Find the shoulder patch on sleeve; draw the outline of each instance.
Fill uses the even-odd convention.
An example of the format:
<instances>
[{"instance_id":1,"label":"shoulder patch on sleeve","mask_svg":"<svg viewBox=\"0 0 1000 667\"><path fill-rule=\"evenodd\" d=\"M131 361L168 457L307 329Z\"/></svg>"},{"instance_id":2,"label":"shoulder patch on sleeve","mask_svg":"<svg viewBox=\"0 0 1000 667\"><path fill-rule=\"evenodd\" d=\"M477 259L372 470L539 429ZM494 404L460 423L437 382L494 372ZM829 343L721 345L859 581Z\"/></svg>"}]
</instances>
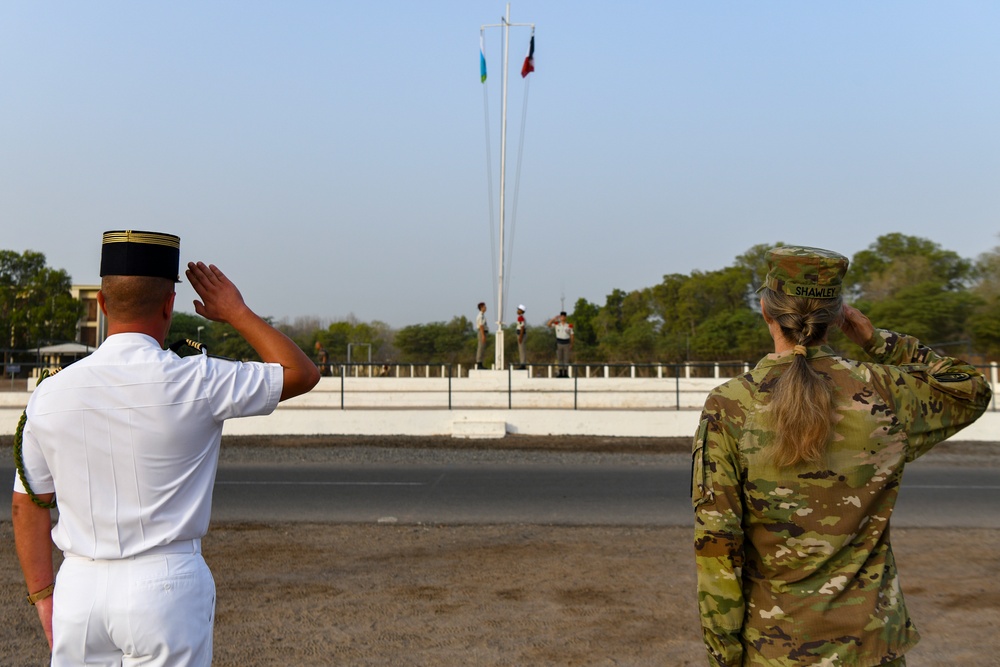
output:
<instances>
[{"instance_id":1,"label":"shoulder patch on sleeve","mask_svg":"<svg viewBox=\"0 0 1000 667\"><path fill-rule=\"evenodd\" d=\"M962 382L968 380L972 377L971 374L962 372L946 372L944 373L936 374L933 376L937 381L945 383L956 382Z\"/></svg>"},{"instance_id":2,"label":"shoulder patch on sleeve","mask_svg":"<svg viewBox=\"0 0 1000 667\"><path fill-rule=\"evenodd\" d=\"M707 468L708 464L705 453L707 446L708 424L707 419L702 419L699 424L698 430L695 437L692 455L691 490L692 504L696 508L702 505L714 503L714 489L711 475Z\"/></svg>"}]
</instances>

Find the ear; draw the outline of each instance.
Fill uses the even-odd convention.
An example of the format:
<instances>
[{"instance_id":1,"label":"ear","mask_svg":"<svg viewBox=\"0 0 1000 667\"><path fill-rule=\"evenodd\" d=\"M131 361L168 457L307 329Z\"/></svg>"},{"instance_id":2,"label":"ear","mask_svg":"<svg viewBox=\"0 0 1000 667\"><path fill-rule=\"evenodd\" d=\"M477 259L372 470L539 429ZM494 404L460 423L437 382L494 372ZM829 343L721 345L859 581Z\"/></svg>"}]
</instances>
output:
<instances>
[{"instance_id":1,"label":"ear","mask_svg":"<svg viewBox=\"0 0 1000 667\"><path fill-rule=\"evenodd\" d=\"M98 291L97 295L97 299L101 312L107 317L107 310L104 296L102 291Z\"/></svg>"},{"instance_id":2,"label":"ear","mask_svg":"<svg viewBox=\"0 0 1000 667\"><path fill-rule=\"evenodd\" d=\"M172 292L169 296L164 302L163 313L164 317L168 319L172 318L172 316L176 294L176 292Z\"/></svg>"},{"instance_id":3,"label":"ear","mask_svg":"<svg viewBox=\"0 0 1000 667\"><path fill-rule=\"evenodd\" d=\"M769 315L764 304L763 298L759 301L760 305L761 311L763 317L765 321L768 325L772 324L774 320Z\"/></svg>"}]
</instances>

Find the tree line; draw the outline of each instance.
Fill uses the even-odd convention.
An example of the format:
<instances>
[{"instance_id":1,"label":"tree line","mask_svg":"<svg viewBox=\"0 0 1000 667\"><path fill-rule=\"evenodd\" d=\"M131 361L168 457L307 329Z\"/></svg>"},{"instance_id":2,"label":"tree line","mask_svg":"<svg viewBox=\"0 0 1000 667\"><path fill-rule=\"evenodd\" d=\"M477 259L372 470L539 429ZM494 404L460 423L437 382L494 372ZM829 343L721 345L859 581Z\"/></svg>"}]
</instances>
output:
<instances>
[{"instance_id":1,"label":"tree line","mask_svg":"<svg viewBox=\"0 0 1000 667\"><path fill-rule=\"evenodd\" d=\"M752 246L731 265L716 271L666 275L658 285L628 293L615 289L592 317L578 319L578 328L591 334L586 352L596 360L679 361L738 360L753 362L774 349L761 317L755 289L762 284L767 268L766 253L775 243ZM845 299L870 316L875 325L914 335L930 346L956 352L972 360L998 359L1000 350L1000 246L972 262L926 239L895 233L879 237L872 245L854 255L846 278ZM860 353L838 332L831 334L831 345L853 356ZM577 304L588 313L595 313L591 304Z\"/></svg>"},{"instance_id":2,"label":"tree line","mask_svg":"<svg viewBox=\"0 0 1000 667\"><path fill-rule=\"evenodd\" d=\"M4 349L4 364L19 360L27 355L15 355L14 350L37 347L56 341L62 342L74 340L83 310L83 303L73 297L71 291L72 282L68 272L48 267L43 253L29 250L21 253L9 250L0 250L0 338L0 348Z\"/></svg>"},{"instance_id":3,"label":"tree line","mask_svg":"<svg viewBox=\"0 0 1000 667\"><path fill-rule=\"evenodd\" d=\"M674 363L708 361L742 361L752 363L773 350L755 292L766 274L766 253L776 243L755 245L722 269L665 275L659 284L629 292L613 288L602 306L579 298L568 318L575 330L574 359L578 362L625 363ZM894 232L883 236L851 258L844 298L867 314L877 326L912 334L930 346L979 364L1000 359L1000 245L971 261L926 239ZM351 345L353 362L391 363L472 363L475 354L476 334L473 322L462 315L448 321L414 324L395 329L380 321L362 322L349 318L327 324L313 315L276 324L310 355L318 344L325 348L332 363L345 363ZM72 340L82 305L70 296L68 274L45 266L44 254L0 251L0 334L9 335L10 348L33 348L39 340ZM229 327L180 311L175 314L168 341L184 338L199 339L215 354L240 359L255 359L254 351ZM551 363L554 358L554 335L545 325L528 326L527 349L529 363ZM505 339L505 359L517 360L516 336L512 325ZM860 353L837 332L831 335L830 344L849 355Z\"/></svg>"}]
</instances>

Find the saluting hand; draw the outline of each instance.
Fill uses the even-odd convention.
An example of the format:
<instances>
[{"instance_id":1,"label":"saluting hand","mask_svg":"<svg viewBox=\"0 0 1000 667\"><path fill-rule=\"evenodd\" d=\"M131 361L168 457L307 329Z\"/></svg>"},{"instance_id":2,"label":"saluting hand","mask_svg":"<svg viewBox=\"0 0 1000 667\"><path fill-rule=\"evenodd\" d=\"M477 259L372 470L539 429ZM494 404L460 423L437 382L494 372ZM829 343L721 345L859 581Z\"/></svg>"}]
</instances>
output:
<instances>
[{"instance_id":1,"label":"saluting hand","mask_svg":"<svg viewBox=\"0 0 1000 667\"><path fill-rule=\"evenodd\" d=\"M248 307L236 286L215 266L198 262L188 264L186 276L201 299L193 301L196 313L210 320L230 324L251 345L263 362L280 364L283 370L280 401L306 392L316 385L320 378L319 370L309 357L289 338L257 315Z\"/></svg>"},{"instance_id":2,"label":"saluting hand","mask_svg":"<svg viewBox=\"0 0 1000 667\"><path fill-rule=\"evenodd\" d=\"M875 329L869 318L856 308L845 304L843 307L843 318L840 324L841 329L846 336L855 343L862 347L869 341L874 334Z\"/></svg>"},{"instance_id":3,"label":"saluting hand","mask_svg":"<svg viewBox=\"0 0 1000 667\"><path fill-rule=\"evenodd\" d=\"M248 308L238 288L214 265L207 265L202 262L189 262L186 276L201 299L193 301L196 313L210 320L232 324L234 319L244 313Z\"/></svg>"}]
</instances>

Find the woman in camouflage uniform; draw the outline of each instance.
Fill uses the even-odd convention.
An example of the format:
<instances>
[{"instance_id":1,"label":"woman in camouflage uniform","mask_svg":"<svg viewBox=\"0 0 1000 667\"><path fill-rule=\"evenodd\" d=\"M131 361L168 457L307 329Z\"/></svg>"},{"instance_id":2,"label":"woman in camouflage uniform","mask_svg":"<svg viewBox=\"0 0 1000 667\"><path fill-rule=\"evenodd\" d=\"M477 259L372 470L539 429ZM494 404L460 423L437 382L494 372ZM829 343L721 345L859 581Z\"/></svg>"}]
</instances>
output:
<instances>
[{"instance_id":1,"label":"woman in camouflage uniform","mask_svg":"<svg viewBox=\"0 0 1000 667\"><path fill-rule=\"evenodd\" d=\"M957 360L940 356L908 335L875 329L865 315L842 302L841 287L849 260L835 252L805 247L778 247L769 252L769 271L761 291L761 309L776 348L751 371L716 388L707 398L694 445L692 487L699 604L706 646L713 665L846 666L904 665L903 654L919 640L904 605L889 538L889 522L905 465L980 417L990 401L990 387L976 368ZM839 356L825 344L829 326L837 326L875 360L860 363Z\"/></svg>"}]
</instances>

